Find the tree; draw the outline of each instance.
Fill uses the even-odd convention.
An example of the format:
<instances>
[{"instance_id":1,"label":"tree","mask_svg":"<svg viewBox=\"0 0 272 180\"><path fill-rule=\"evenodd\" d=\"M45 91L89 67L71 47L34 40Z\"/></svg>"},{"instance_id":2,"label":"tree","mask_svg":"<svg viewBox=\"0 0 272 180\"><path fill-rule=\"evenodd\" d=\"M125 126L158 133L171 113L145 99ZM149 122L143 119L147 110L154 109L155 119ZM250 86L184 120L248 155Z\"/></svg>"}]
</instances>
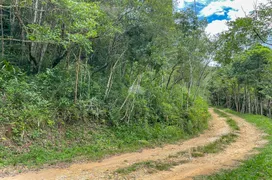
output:
<instances>
[{"instance_id":1,"label":"tree","mask_svg":"<svg viewBox=\"0 0 272 180\"><path fill-rule=\"evenodd\" d=\"M70 52L75 48L82 47L85 53L90 53L92 50L92 40L97 37L97 33L99 26L97 20L103 15L97 3L87 2L78 2L74 0L48 1L44 1L34 0L36 1L17 2L17 1L9 6L5 6L5 8L14 11L13 26L16 26L15 19L16 19L22 32L20 38L16 33L12 33L13 35L3 40L16 42L21 41L26 48L22 49L22 51L28 51L27 54L29 55L28 59L31 64L33 73L36 73L40 71L42 67L54 67ZM44 62L45 57L54 59L50 62Z\"/></svg>"}]
</instances>

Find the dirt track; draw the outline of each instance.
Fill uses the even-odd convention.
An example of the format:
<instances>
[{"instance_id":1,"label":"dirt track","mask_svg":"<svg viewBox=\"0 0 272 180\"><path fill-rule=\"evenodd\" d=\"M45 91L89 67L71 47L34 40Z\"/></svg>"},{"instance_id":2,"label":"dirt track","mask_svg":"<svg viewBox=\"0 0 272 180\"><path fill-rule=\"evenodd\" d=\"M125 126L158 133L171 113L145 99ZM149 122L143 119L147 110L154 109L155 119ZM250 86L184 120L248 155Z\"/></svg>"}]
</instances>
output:
<instances>
[{"instance_id":1,"label":"dirt track","mask_svg":"<svg viewBox=\"0 0 272 180\"><path fill-rule=\"evenodd\" d=\"M31 172L11 177L2 178L8 180L25 180L56 179L60 180L65 179L108 179L111 177L114 179L119 179L118 176L112 177L113 171L121 167L125 167L141 161L163 159L171 155L181 151L187 151L193 147L206 145L218 139L223 135L230 133L230 129L223 118L221 118L210 109L210 112L212 116L210 123L209 129L199 136L189 140L181 142L175 145L167 145L161 148L149 149L136 153L129 153L108 158L100 162L94 162L78 164L74 164L67 168L61 169L46 169L35 172ZM231 144L222 152L215 154L209 154L205 156L191 159L190 162L172 168L171 171L161 171L153 174L143 173L145 171L139 172L135 172L133 175L134 179L149 179L153 180L168 179L190 179L195 176L200 175L210 174L222 169L231 168L237 165L239 161L243 160L253 153L256 153L255 147L260 147L266 142L262 140L263 133L256 128L251 124L236 116L230 115L238 124L240 128L239 136L235 142Z\"/></svg>"}]
</instances>

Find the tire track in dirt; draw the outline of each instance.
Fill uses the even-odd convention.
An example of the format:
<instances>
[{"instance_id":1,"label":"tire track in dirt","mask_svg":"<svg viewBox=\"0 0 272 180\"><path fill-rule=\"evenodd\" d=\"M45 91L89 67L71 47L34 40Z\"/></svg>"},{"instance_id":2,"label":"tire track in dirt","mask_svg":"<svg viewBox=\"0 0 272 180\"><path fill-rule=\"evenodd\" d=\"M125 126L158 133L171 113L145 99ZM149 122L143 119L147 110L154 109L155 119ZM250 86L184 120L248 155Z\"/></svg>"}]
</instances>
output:
<instances>
[{"instance_id":1,"label":"tire track in dirt","mask_svg":"<svg viewBox=\"0 0 272 180\"><path fill-rule=\"evenodd\" d=\"M193 177L201 175L208 175L216 172L222 169L229 169L238 166L241 161L249 157L251 155L259 152L254 148L260 147L267 143L267 141L263 140L264 133L259 130L253 125L247 122L243 119L234 115L227 113L233 120L235 120L240 128L240 132L238 137L236 141L228 146L225 150L217 154L209 154L203 157L193 159L190 163L178 166L169 171L160 172L156 174L149 176L144 176L140 178L143 179L169 180L178 180L193 179Z\"/></svg>"},{"instance_id":2,"label":"tire track in dirt","mask_svg":"<svg viewBox=\"0 0 272 180\"><path fill-rule=\"evenodd\" d=\"M231 131L224 119L215 114L212 109L208 109L212 116L212 118L209 124L209 129L199 136L179 143L175 145L167 145L161 148L147 149L140 152L128 153L121 155L115 156L105 159L100 162L94 162L73 164L67 168L44 169L36 172L30 172L17 175L13 177L5 177L4 180L15 180L58 179L109 179L114 170L131 165L135 163L150 160L155 160L164 159L170 155L181 151L185 151L193 147L206 145L217 140L223 135L230 133ZM185 179L193 176L212 173L220 169L236 165L238 160L242 160L252 153L253 147L258 147L264 143L262 140L262 132L258 130L254 126L235 116L231 115L233 119L237 122L240 128L240 135L236 142L227 147L224 151L218 154L212 154L202 157L193 159L188 163L175 167L170 171L165 171L154 174L135 174L135 179ZM116 176L112 178L118 179L118 177Z\"/></svg>"}]
</instances>

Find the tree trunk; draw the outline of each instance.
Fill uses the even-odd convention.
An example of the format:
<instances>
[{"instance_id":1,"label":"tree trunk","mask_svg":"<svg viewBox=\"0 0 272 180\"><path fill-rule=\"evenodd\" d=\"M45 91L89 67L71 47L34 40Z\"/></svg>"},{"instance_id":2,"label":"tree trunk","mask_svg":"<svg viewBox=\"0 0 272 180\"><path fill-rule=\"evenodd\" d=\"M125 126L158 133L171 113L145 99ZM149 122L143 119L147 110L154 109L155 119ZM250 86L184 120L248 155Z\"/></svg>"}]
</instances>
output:
<instances>
[{"instance_id":1,"label":"tree trunk","mask_svg":"<svg viewBox=\"0 0 272 180\"><path fill-rule=\"evenodd\" d=\"M247 94L246 89L246 85L244 88L244 95L242 105L242 110L241 108L242 113L246 113L246 104L247 106L246 99L247 101L246 94Z\"/></svg>"},{"instance_id":2,"label":"tree trunk","mask_svg":"<svg viewBox=\"0 0 272 180\"><path fill-rule=\"evenodd\" d=\"M234 87L234 99L235 103L236 111L239 112L239 107L237 93L237 89L238 88Z\"/></svg>"},{"instance_id":3,"label":"tree trunk","mask_svg":"<svg viewBox=\"0 0 272 180\"><path fill-rule=\"evenodd\" d=\"M80 49L78 58L76 66L76 79L75 84L74 99L74 103L76 104L77 103L78 89L78 82L79 78L80 64L81 50L82 49Z\"/></svg>"},{"instance_id":4,"label":"tree trunk","mask_svg":"<svg viewBox=\"0 0 272 180\"><path fill-rule=\"evenodd\" d=\"M30 58L33 68L33 72L36 73L39 71L39 62L36 61L38 60L36 56L37 56L36 52L37 48L37 43L32 42L31 45L31 46L29 54ZM38 9L39 0L36 0L35 2L34 11L33 24L36 24L37 23L37 19Z\"/></svg>"},{"instance_id":5,"label":"tree trunk","mask_svg":"<svg viewBox=\"0 0 272 180\"><path fill-rule=\"evenodd\" d=\"M258 99L259 98L255 97L255 114L258 114Z\"/></svg>"},{"instance_id":6,"label":"tree trunk","mask_svg":"<svg viewBox=\"0 0 272 180\"><path fill-rule=\"evenodd\" d=\"M1 42L2 49L1 52L1 57L4 58L4 29L3 25L4 27L3 18L3 10L1 6L0 8L0 13L1 17L0 18L1 32L1 39L2 37ZM3 4L2 0L0 0L0 4Z\"/></svg>"},{"instance_id":7,"label":"tree trunk","mask_svg":"<svg viewBox=\"0 0 272 180\"><path fill-rule=\"evenodd\" d=\"M220 106L220 97L218 92L217 95L217 106Z\"/></svg>"},{"instance_id":8,"label":"tree trunk","mask_svg":"<svg viewBox=\"0 0 272 180\"><path fill-rule=\"evenodd\" d=\"M118 63L127 50L125 50L116 61L112 67L111 70L107 84L107 87L105 93L104 98L105 100L108 96L110 92L112 86L112 82L113 74Z\"/></svg>"},{"instance_id":9,"label":"tree trunk","mask_svg":"<svg viewBox=\"0 0 272 180\"><path fill-rule=\"evenodd\" d=\"M247 86L246 85L247 91L247 97L248 101L247 99L248 103L248 113L251 113L251 96Z\"/></svg>"},{"instance_id":10,"label":"tree trunk","mask_svg":"<svg viewBox=\"0 0 272 180\"><path fill-rule=\"evenodd\" d=\"M241 104L240 91L240 84L238 84L238 91L237 89L238 96L237 94L238 102L238 112L241 112Z\"/></svg>"},{"instance_id":11,"label":"tree trunk","mask_svg":"<svg viewBox=\"0 0 272 180\"><path fill-rule=\"evenodd\" d=\"M175 69L179 63L180 62L177 63L173 66L169 76L168 79L166 87L167 90L170 83L172 76L175 70Z\"/></svg>"},{"instance_id":12,"label":"tree trunk","mask_svg":"<svg viewBox=\"0 0 272 180\"><path fill-rule=\"evenodd\" d=\"M40 14L39 19L39 25L43 24L42 23L42 20L44 7L42 5Z\"/></svg>"},{"instance_id":13,"label":"tree trunk","mask_svg":"<svg viewBox=\"0 0 272 180\"><path fill-rule=\"evenodd\" d=\"M37 0L35 1L34 12L34 17L33 22L36 23L37 22L38 8L39 0Z\"/></svg>"},{"instance_id":14,"label":"tree trunk","mask_svg":"<svg viewBox=\"0 0 272 180\"><path fill-rule=\"evenodd\" d=\"M195 101L196 96L198 95L198 91L201 85L202 78L203 79L205 79L205 77L203 77L206 70L206 69L210 63L212 61L208 61L205 65L200 74L198 80L196 84L197 84L196 89L194 95L193 101Z\"/></svg>"},{"instance_id":15,"label":"tree trunk","mask_svg":"<svg viewBox=\"0 0 272 180\"><path fill-rule=\"evenodd\" d=\"M261 98L260 103L260 114L263 115L263 100Z\"/></svg>"},{"instance_id":16,"label":"tree trunk","mask_svg":"<svg viewBox=\"0 0 272 180\"><path fill-rule=\"evenodd\" d=\"M271 118L272 118L271 106L272 102L270 99L268 102L268 117Z\"/></svg>"},{"instance_id":17,"label":"tree trunk","mask_svg":"<svg viewBox=\"0 0 272 180\"><path fill-rule=\"evenodd\" d=\"M14 8L12 9L18 8L18 0L15 0L15 4L15 8ZM16 16L14 15L12 20L13 24L12 22L13 26L15 23ZM15 10L14 11L15 14Z\"/></svg>"},{"instance_id":18,"label":"tree trunk","mask_svg":"<svg viewBox=\"0 0 272 180\"><path fill-rule=\"evenodd\" d=\"M193 82L193 68L191 59L189 58L190 73L190 78L188 86L188 94L186 106L188 110L189 107L189 101L191 93L191 90Z\"/></svg>"},{"instance_id":19,"label":"tree trunk","mask_svg":"<svg viewBox=\"0 0 272 180\"><path fill-rule=\"evenodd\" d=\"M45 54L48 46L47 42L46 44L42 45L42 47L39 61L38 74L41 70L41 68Z\"/></svg>"},{"instance_id":20,"label":"tree trunk","mask_svg":"<svg viewBox=\"0 0 272 180\"><path fill-rule=\"evenodd\" d=\"M227 95L226 99L227 98L226 100L227 102L227 108L230 108L230 103L231 99L230 95Z\"/></svg>"},{"instance_id":21,"label":"tree trunk","mask_svg":"<svg viewBox=\"0 0 272 180\"><path fill-rule=\"evenodd\" d=\"M47 43L43 45L40 46L42 46L40 55L39 59L38 74L41 70L41 67L43 62L44 56L46 52L48 45L48 43ZM41 25L42 21L43 13L43 7L42 5L40 13L39 18L38 24ZM35 16L37 22L38 14L38 9L35 10ZM38 7L38 0L36 0L36 5L34 6Z\"/></svg>"}]
</instances>

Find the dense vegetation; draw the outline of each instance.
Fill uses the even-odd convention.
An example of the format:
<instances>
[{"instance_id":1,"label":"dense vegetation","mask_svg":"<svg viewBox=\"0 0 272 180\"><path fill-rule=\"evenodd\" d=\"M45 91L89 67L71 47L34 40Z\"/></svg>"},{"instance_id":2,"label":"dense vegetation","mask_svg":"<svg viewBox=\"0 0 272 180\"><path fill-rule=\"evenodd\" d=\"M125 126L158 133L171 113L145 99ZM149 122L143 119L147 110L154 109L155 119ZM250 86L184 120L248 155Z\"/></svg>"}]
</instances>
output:
<instances>
[{"instance_id":1,"label":"dense vegetation","mask_svg":"<svg viewBox=\"0 0 272 180\"><path fill-rule=\"evenodd\" d=\"M265 115L272 117L272 49L271 36L272 28L271 24L272 6L272 1L270 1L265 5L261 5L254 10L251 14L244 18L240 18L233 22L228 22L229 30L219 35L217 43L218 44L215 58L221 65L213 76L213 80L210 84L210 90L211 94L210 98L212 103L217 106L222 106L233 109L239 112L246 113L251 113Z\"/></svg>"},{"instance_id":2,"label":"dense vegetation","mask_svg":"<svg viewBox=\"0 0 272 180\"><path fill-rule=\"evenodd\" d=\"M26 1L6 0L1 8L1 33L0 112L1 160L0 165L17 164L40 164L57 160L69 160L74 157L83 155L93 158L99 158L105 155L134 149L158 143L176 140L195 134L206 128L208 119L207 104L204 99L206 82L209 77L210 68L208 67L212 54L213 45L205 33L206 21L198 19L195 13L189 9L183 12L173 13L172 0L130 1L101 1L61 0L57 1L45 0Z\"/></svg>"},{"instance_id":3,"label":"dense vegetation","mask_svg":"<svg viewBox=\"0 0 272 180\"><path fill-rule=\"evenodd\" d=\"M214 105L232 108L238 111L260 114L271 116L272 100L272 52L266 39L272 34L270 24L272 2L260 6L249 16L229 23L229 30L211 39L205 32L207 23L205 19L199 19L194 8L176 12L172 0L150 0L146 1L132 0L35 0L31 1L5 0L0 7L0 41L1 45L0 60L0 166L14 164L43 164L47 162L64 161L79 156L95 159L111 154L134 150L144 147L149 147L159 143L170 142L197 134L207 127L208 113L208 100ZM210 67L212 60L219 63L219 67Z\"/></svg>"}]
</instances>

